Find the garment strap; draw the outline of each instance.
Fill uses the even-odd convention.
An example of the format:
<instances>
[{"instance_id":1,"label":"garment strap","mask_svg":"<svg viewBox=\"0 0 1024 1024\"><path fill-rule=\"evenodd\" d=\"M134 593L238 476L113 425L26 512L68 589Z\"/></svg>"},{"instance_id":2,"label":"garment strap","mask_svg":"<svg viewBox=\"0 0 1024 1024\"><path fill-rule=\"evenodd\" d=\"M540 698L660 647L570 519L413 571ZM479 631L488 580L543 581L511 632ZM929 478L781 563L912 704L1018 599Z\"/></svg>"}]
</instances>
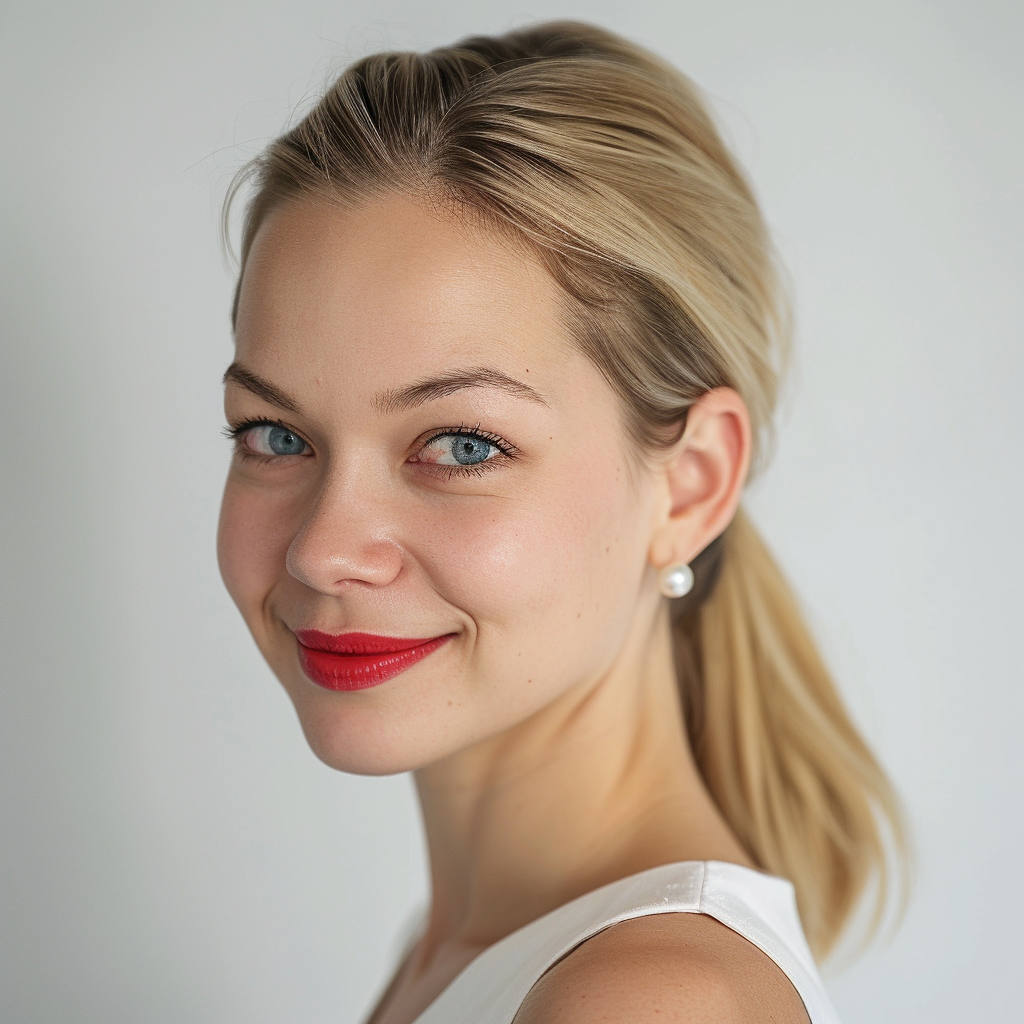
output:
<instances>
[{"instance_id":1,"label":"garment strap","mask_svg":"<svg viewBox=\"0 0 1024 1024\"><path fill-rule=\"evenodd\" d=\"M612 925L637 917L663 913L705 913L743 936L769 956L790 979L804 1004L812 1024L840 1024L827 998L799 923L793 887L790 882L734 864L713 861L671 863L625 878L579 897L507 936L476 957L417 1019L414 1024L511 1024L529 990L547 970L583 942Z\"/></svg>"}]
</instances>

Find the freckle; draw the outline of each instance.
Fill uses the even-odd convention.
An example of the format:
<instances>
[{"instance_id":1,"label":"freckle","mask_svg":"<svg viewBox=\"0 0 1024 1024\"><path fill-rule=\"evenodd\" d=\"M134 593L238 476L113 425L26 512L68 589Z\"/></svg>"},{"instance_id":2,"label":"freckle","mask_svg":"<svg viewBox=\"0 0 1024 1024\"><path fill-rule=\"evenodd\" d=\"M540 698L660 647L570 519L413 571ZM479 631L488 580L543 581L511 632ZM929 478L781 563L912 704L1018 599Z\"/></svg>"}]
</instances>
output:
<instances>
[{"instance_id":1,"label":"freckle","mask_svg":"<svg viewBox=\"0 0 1024 1024\"><path fill-rule=\"evenodd\" d=\"M448 707L451 707L453 703L450 699L447 703Z\"/></svg>"}]
</instances>

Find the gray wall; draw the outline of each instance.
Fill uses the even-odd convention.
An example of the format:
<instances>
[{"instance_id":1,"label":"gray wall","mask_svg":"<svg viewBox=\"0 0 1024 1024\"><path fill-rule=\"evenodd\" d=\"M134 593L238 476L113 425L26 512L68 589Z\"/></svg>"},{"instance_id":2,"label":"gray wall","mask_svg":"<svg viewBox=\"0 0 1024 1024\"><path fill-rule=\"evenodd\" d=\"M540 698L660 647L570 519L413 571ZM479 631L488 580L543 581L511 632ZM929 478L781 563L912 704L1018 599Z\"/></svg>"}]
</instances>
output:
<instances>
[{"instance_id":1,"label":"gray wall","mask_svg":"<svg viewBox=\"0 0 1024 1024\"><path fill-rule=\"evenodd\" d=\"M227 446L220 438L219 375L230 356L227 310L232 279L218 252L217 207L230 176L344 60L381 47L427 46L540 18L547 8L405 0L197 0L57 3L7 1L0 16L2 299L2 601L0 1019L21 1022L356 1022L392 954L395 931L425 893L419 834L407 779L342 778L313 760L277 685L260 661L216 577L212 537ZM801 353L774 466L754 490L753 509L801 590L854 713L906 796L920 849L918 886L902 931L829 982L846 1022L1008 1020L1016 1012L1022 899L1021 590L1022 423L1022 7L1011 0L821 2L590 0L557 11L605 23L663 52L707 88L758 188L794 280Z\"/></svg>"}]
</instances>

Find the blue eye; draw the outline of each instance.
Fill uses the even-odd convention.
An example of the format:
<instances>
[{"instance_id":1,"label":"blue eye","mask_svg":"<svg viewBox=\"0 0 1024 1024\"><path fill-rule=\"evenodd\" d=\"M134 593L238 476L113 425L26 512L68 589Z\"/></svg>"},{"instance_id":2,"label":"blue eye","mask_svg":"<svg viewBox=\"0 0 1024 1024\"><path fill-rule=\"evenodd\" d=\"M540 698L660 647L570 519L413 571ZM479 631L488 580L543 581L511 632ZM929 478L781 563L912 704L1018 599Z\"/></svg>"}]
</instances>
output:
<instances>
[{"instance_id":1,"label":"blue eye","mask_svg":"<svg viewBox=\"0 0 1024 1024\"><path fill-rule=\"evenodd\" d=\"M464 433L447 433L433 438L419 453L417 461L441 466L462 467L472 467L488 461L503 453L500 448L479 435Z\"/></svg>"},{"instance_id":2,"label":"blue eye","mask_svg":"<svg viewBox=\"0 0 1024 1024\"><path fill-rule=\"evenodd\" d=\"M490 457L492 452L497 452L496 447L480 438L465 436L454 436L450 443L451 455L459 465L472 465L485 461Z\"/></svg>"},{"instance_id":3,"label":"blue eye","mask_svg":"<svg viewBox=\"0 0 1024 1024\"><path fill-rule=\"evenodd\" d=\"M242 445L251 453L267 457L301 455L306 454L308 449L306 442L296 434L283 426L271 424L261 424L245 428L241 435Z\"/></svg>"}]
</instances>

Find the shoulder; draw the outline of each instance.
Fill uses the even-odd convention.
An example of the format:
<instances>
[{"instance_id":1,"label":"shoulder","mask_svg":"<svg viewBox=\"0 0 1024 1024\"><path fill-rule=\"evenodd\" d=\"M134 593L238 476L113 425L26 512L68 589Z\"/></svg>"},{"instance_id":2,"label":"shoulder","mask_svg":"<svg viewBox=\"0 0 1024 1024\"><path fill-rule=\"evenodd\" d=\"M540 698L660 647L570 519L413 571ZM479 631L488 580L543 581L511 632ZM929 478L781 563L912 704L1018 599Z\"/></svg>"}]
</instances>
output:
<instances>
[{"instance_id":1,"label":"shoulder","mask_svg":"<svg viewBox=\"0 0 1024 1024\"><path fill-rule=\"evenodd\" d=\"M533 987L515 1019L515 1024L712 1024L809 1024L801 999L786 976L775 963L746 939L704 914L669 913L641 917L612 926L584 943L547 972Z\"/></svg>"}]
</instances>

